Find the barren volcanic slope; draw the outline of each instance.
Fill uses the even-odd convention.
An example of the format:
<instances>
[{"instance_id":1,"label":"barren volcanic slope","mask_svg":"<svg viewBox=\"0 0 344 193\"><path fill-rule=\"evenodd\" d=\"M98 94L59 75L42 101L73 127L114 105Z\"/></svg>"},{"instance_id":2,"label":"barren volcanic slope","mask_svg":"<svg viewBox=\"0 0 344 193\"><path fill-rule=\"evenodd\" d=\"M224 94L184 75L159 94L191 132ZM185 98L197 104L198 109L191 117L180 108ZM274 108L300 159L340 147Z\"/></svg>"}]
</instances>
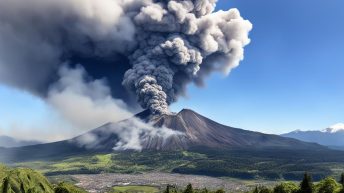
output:
<instances>
[{"instance_id":1,"label":"barren volcanic slope","mask_svg":"<svg viewBox=\"0 0 344 193\"><path fill-rule=\"evenodd\" d=\"M186 135L177 135L165 140L157 138L150 138L143 141L143 148L152 150L181 149L187 149L197 147L204 147L220 149L243 147L249 147L262 148L267 147L271 148L274 147L298 149L315 148L319 148L320 146L316 144L302 142L297 140L282 137L275 135L271 135L234 128L223 125L213 121L191 110L185 109L176 114L168 115L162 115L158 117L150 117L147 111L144 111L136 116L144 120L149 120L153 122L156 127L161 127L163 126L185 134Z\"/></svg>"},{"instance_id":2,"label":"barren volcanic slope","mask_svg":"<svg viewBox=\"0 0 344 193\"><path fill-rule=\"evenodd\" d=\"M177 148L187 148L200 146L219 149L223 148L244 147L253 147L257 148L270 147L277 147L298 149L315 147L319 148L320 146L315 144L302 142L297 140L282 137L275 135L271 135L239 129L226 126L213 121L191 110L184 109L175 115L163 115L155 119L155 126L162 126L185 133L185 136L181 136L179 140L171 144L167 143L163 146L171 146L176 148L175 144L180 144ZM165 149L166 147L153 146L157 143L152 143L145 146L146 149ZM178 143L180 141L184 142L182 144Z\"/></svg>"},{"instance_id":3,"label":"barren volcanic slope","mask_svg":"<svg viewBox=\"0 0 344 193\"><path fill-rule=\"evenodd\" d=\"M150 136L139 139L143 150L181 150L192 149L202 147L221 149L240 148L258 148L262 149L267 148L304 149L322 149L325 147L312 143L302 142L298 140L283 137L275 135L264 134L225 126L215 122L191 110L185 109L176 114L156 116L150 115L149 111L144 111L136 115L136 118L146 121L150 121L155 127L166 127L175 131L179 131L180 135L172 135L167 138L156 136ZM19 161L37 159L54 159L57 157L96 152L111 152L118 143L118 129L125 129L131 125L126 122L130 122L134 119L129 119L114 123L109 123L104 125L89 132L72 139L53 143L44 144L15 148L11 148L4 150L0 150L0 161Z\"/></svg>"}]
</instances>

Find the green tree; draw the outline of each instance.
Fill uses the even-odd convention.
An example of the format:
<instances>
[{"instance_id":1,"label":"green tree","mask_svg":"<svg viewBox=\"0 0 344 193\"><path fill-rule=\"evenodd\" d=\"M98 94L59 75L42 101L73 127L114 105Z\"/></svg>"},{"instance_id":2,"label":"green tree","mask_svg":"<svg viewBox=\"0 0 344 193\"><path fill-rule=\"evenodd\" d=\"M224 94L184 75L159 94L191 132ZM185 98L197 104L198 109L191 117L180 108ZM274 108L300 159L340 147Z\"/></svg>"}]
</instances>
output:
<instances>
[{"instance_id":1,"label":"green tree","mask_svg":"<svg viewBox=\"0 0 344 193\"><path fill-rule=\"evenodd\" d=\"M259 192L260 193L271 193L270 189L266 188L268 187L262 186Z\"/></svg>"},{"instance_id":2,"label":"green tree","mask_svg":"<svg viewBox=\"0 0 344 193\"><path fill-rule=\"evenodd\" d=\"M341 177L339 182L342 186L339 192L337 193L344 193L344 172L343 174L342 172Z\"/></svg>"},{"instance_id":3,"label":"green tree","mask_svg":"<svg viewBox=\"0 0 344 193\"><path fill-rule=\"evenodd\" d=\"M256 186L253 192L254 193L259 193L258 187Z\"/></svg>"},{"instance_id":4,"label":"green tree","mask_svg":"<svg viewBox=\"0 0 344 193\"><path fill-rule=\"evenodd\" d=\"M226 192L222 189L219 189L214 192L216 193L224 193Z\"/></svg>"},{"instance_id":5,"label":"green tree","mask_svg":"<svg viewBox=\"0 0 344 193\"><path fill-rule=\"evenodd\" d=\"M318 183L316 187L317 187L318 193L333 193L340 188L338 184L335 179L331 177L328 177Z\"/></svg>"},{"instance_id":6,"label":"green tree","mask_svg":"<svg viewBox=\"0 0 344 193\"><path fill-rule=\"evenodd\" d=\"M194 193L194 191L192 185L189 183L183 193Z\"/></svg>"},{"instance_id":7,"label":"green tree","mask_svg":"<svg viewBox=\"0 0 344 193\"><path fill-rule=\"evenodd\" d=\"M272 193L272 191L266 187L264 186L256 186L256 187L253 192L254 193Z\"/></svg>"},{"instance_id":8,"label":"green tree","mask_svg":"<svg viewBox=\"0 0 344 193\"><path fill-rule=\"evenodd\" d=\"M8 177L5 177L3 180L2 192L4 193L8 193L10 188L9 179Z\"/></svg>"},{"instance_id":9,"label":"green tree","mask_svg":"<svg viewBox=\"0 0 344 193\"><path fill-rule=\"evenodd\" d=\"M340 180L340 184L344 187L344 173L342 173L341 176Z\"/></svg>"},{"instance_id":10,"label":"green tree","mask_svg":"<svg viewBox=\"0 0 344 193\"><path fill-rule=\"evenodd\" d=\"M203 188L201 191L201 193L209 193L208 189L207 188Z\"/></svg>"},{"instance_id":11,"label":"green tree","mask_svg":"<svg viewBox=\"0 0 344 193\"><path fill-rule=\"evenodd\" d=\"M170 185L168 184L164 192L165 193L171 193L170 189Z\"/></svg>"},{"instance_id":12,"label":"green tree","mask_svg":"<svg viewBox=\"0 0 344 193\"><path fill-rule=\"evenodd\" d=\"M164 192L165 193L177 193L177 188L175 186L171 185L168 184Z\"/></svg>"},{"instance_id":13,"label":"green tree","mask_svg":"<svg viewBox=\"0 0 344 193\"><path fill-rule=\"evenodd\" d=\"M57 193L86 193L86 191L72 184L64 182L60 183L59 183L57 187L55 187L54 192Z\"/></svg>"},{"instance_id":14,"label":"green tree","mask_svg":"<svg viewBox=\"0 0 344 193\"><path fill-rule=\"evenodd\" d=\"M300 188L299 193L313 193L313 185L311 176L306 172L304 175L304 177L301 183L300 184Z\"/></svg>"},{"instance_id":15,"label":"green tree","mask_svg":"<svg viewBox=\"0 0 344 193\"><path fill-rule=\"evenodd\" d=\"M274 187L273 192L274 193L296 193L298 189L298 186L294 183L288 182L286 183L282 183Z\"/></svg>"}]
</instances>

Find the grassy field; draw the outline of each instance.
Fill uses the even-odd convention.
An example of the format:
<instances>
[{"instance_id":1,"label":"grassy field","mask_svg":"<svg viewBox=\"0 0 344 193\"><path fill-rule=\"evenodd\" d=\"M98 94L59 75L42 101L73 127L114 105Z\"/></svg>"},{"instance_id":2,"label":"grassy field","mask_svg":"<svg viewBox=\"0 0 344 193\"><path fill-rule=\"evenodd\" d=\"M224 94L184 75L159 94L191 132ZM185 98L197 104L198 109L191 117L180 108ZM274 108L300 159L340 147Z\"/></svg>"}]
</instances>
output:
<instances>
[{"instance_id":1,"label":"grassy field","mask_svg":"<svg viewBox=\"0 0 344 193\"><path fill-rule=\"evenodd\" d=\"M312 173L315 180L319 180L326 176L332 175L337 176L344 170L344 157L340 155L336 156L322 155L322 152L309 153L305 152L285 152L281 151L271 152L264 151L258 152L232 151L223 152L191 151L157 152L126 152L106 154L86 155L76 156L54 161L42 161L18 163L15 166L27 167L35 169L40 171L47 175L80 174L115 173L139 173L156 171L163 172L172 172L186 174L208 175L218 177L229 177L250 180L256 179L277 180L300 180L305 171Z\"/></svg>"},{"instance_id":2,"label":"grassy field","mask_svg":"<svg viewBox=\"0 0 344 193\"><path fill-rule=\"evenodd\" d=\"M112 193L144 193L158 193L160 191L159 188L152 186L115 186L117 187L113 187L113 191Z\"/></svg>"},{"instance_id":3,"label":"grassy field","mask_svg":"<svg viewBox=\"0 0 344 193\"><path fill-rule=\"evenodd\" d=\"M187 164L196 159L204 159L207 157L201 154L189 152L185 152L176 152L146 153L131 152L125 153L100 154L94 155L88 155L78 156L56 161L41 161L17 163L15 166L26 167L32 168L40 171L48 175L63 174L70 174L99 173L103 172L126 173L138 173L152 171L158 171L171 172L175 168Z\"/></svg>"}]
</instances>

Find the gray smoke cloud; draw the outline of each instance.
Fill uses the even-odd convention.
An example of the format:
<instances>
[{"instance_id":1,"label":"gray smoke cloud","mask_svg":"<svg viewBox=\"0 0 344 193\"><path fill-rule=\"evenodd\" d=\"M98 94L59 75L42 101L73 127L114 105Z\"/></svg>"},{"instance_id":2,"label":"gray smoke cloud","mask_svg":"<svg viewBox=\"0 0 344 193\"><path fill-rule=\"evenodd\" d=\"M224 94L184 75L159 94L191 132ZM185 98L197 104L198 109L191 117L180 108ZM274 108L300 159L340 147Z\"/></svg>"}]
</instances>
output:
<instances>
[{"instance_id":1,"label":"gray smoke cloud","mask_svg":"<svg viewBox=\"0 0 344 193\"><path fill-rule=\"evenodd\" d=\"M84 0L0 0L0 82L28 91L44 99L56 106L62 106L66 105L61 98L61 93L66 94L65 90L57 92L56 87L71 71L82 68L87 77L96 80L101 79L108 88L106 92L112 99L103 96L97 97L84 90L76 93L90 97L97 104L102 104L101 100L115 101L119 99L125 103L128 109L137 109L137 102L145 109L150 109L153 114L160 114L169 113L168 106L185 93L186 85L190 83L202 84L206 76L215 70L227 73L243 59L244 47L250 42L248 34L252 28L251 23L241 17L239 11L235 9L214 12L216 0ZM73 87L73 82L66 81L63 86L67 88ZM123 109L123 104L113 102L119 104L118 109ZM70 117L68 113L60 111Z\"/></svg>"},{"instance_id":2,"label":"gray smoke cloud","mask_svg":"<svg viewBox=\"0 0 344 193\"><path fill-rule=\"evenodd\" d=\"M239 61L243 59L243 47L249 43L248 34L252 27L251 23L241 17L238 10L234 9L213 13L215 6L215 1L196 0L192 1L175 1L171 0L150 4L141 8L140 12L133 17L137 30L140 35L137 39L138 43L138 47L130 57L132 68L127 71L124 76L123 84L128 88L135 91L142 108L149 108L152 112L157 114L168 113L168 105L176 101L177 97L184 92L186 84L196 80L202 82L205 76L212 71L217 70L228 72L239 64ZM208 67L202 68L203 65Z\"/></svg>"},{"instance_id":3,"label":"gray smoke cloud","mask_svg":"<svg viewBox=\"0 0 344 193\"><path fill-rule=\"evenodd\" d=\"M112 98L109 88L103 79L93 80L87 76L85 70L80 66L78 66L74 69L70 69L66 66L60 68L59 73L60 78L50 89L47 98L48 103L56 109L63 118L75 128L88 129L92 129L101 125L107 122L117 122L131 117L134 115L126 109L128 109L126 105L122 100Z\"/></svg>"}]
</instances>

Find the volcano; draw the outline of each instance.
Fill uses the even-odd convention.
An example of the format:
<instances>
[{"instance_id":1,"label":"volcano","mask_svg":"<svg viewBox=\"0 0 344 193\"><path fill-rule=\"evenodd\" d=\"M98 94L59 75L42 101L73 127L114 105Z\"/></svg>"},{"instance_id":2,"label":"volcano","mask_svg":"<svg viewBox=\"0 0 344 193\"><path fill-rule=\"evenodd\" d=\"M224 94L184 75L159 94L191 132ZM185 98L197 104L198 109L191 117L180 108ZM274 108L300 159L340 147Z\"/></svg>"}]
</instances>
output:
<instances>
[{"instance_id":1,"label":"volcano","mask_svg":"<svg viewBox=\"0 0 344 193\"><path fill-rule=\"evenodd\" d=\"M155 127L160 127L164 126L175 131L185 134L183 135L176 135L165 140L158 138L150 138L147 140L143 141L143 149L154 150L173 150L178 149L201 148L203 147L221 149L245 147L250 148L278 148L291 148L295 149L310 148L318 148L322 146L312 143L307 143L292 139L283 137L245 130L231 127L220 124L193 111L188 109L184 109L177 114L167 115L163 115L151 118L149 112L145 111L136 115L138 117L144 120L152 121Z\"/></svg>"},{"instance_id":2,"label":"volcano","mask_svg":"<svg viewBox=\"0 0 344 193\"><path fill-rule=\"evenodd\" d=\"M130 123L134 120L138 119L153 126L158 130L163 127L176 133L168 136L148 135L141 133L137 133L139 141L135 141L142 151L163 151L186 150L201 148L206 148L220 150L240 148L262 149L266 149L280 148L293 150L312 149L317 150L326 148L315 143L302 142L298 140L284 137L245 130L231 127L220 124L193 111L188 109L184 109L178 113L159 115L153 115L147 110L140 113L129 119L114 123L109 123L74 138L67 140L51 143L43 144L14 148L0 149L0 161L22 161L28 159L43 159L47 158L52 159L56 157L73 155L78 154L95 152L111 152L116 150L121 138L118 134L127 130L133 130Z\"/></svg>"}]
</instances>

